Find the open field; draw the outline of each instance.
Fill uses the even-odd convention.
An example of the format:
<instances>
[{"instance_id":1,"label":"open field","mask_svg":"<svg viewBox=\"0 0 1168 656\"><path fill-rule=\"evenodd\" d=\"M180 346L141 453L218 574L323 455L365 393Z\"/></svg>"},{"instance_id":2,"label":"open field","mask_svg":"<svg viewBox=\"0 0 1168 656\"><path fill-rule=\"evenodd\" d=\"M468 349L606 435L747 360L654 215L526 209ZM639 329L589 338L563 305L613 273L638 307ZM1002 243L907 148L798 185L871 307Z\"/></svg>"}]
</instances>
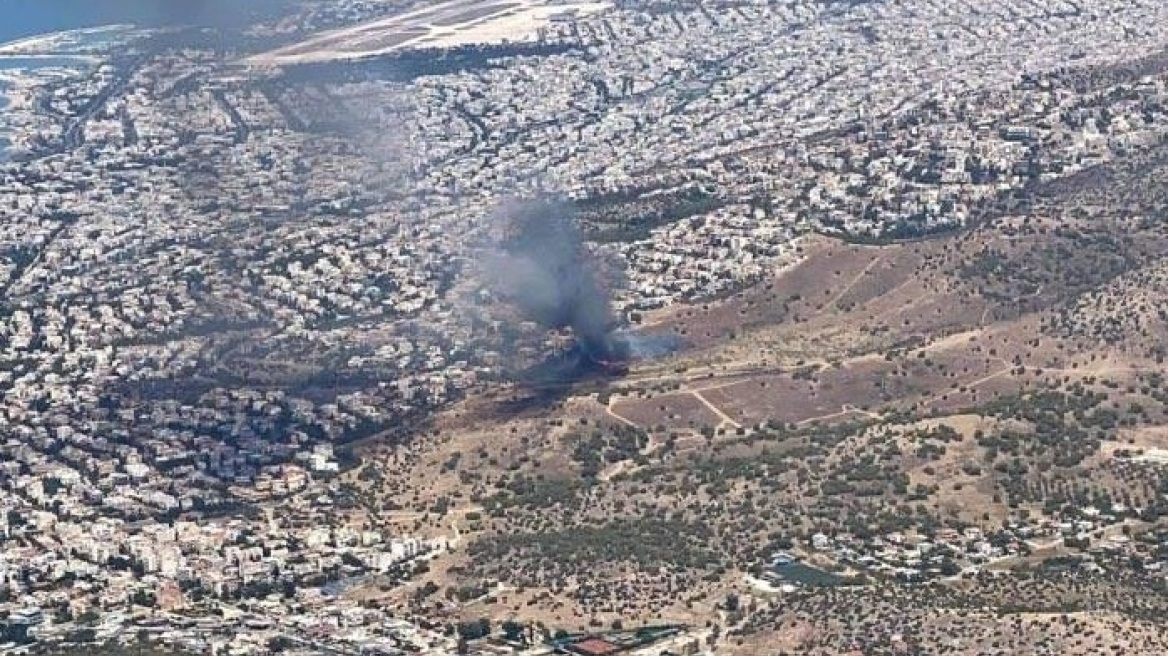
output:
<instances>
[{"instance_id":1,"label":"open field","mask_svg":"<svg viewBox=\"0 0 1168 656\"><path fill-rule=\"evenodd\" d=\"M1168 336L1161 316L1159 253L1168 246L1168 232L1158 223L1134 222L1122 211L1101 220L1053 219L1098 192L1087 186L1036 190L1044 204L1027 218L1005 211L958 235L885 245L855 245L824 236L804 237L798 262L731 296L646 313L643 329L676 334L686 347L662 359L640 361L624 376L544 389L511 385L480 394L439 415L427 431L404 450L365 449L366 465L404 472L389 486L368 490L370 504L396 503L425 514L421 525L440 531L465 507L475 506L474 520L460 526L467 549L435 565L432 578L441 588L498 580L507 615L581 629L609 622L690 621L714 610L727 595L757 596L744 577L778 545L793 544L800 554L831 568L834 556L805 548L812 532L861 536L940 529L990 531L1087 503L1147 509L1163 495L1168 399L1157 349ZM952 632L951 653L964 655L1001 641L1006 620L970 622L953 615L972 607L1011 608L1010 622L1028 627L1009 642L1020 650L1042 641L1048 607L1031 580L1076 585L1035 569L1079 554L1062 535L1046 535L987 564L995 579L971 583L960 571L929 588L936 601L918 608L902 600L869 618L816 623L824 605L903 595L886 572L864 572L860 589L761 599L728 643L745 655L781 634L798 653L847 654L871 626L911 613L916 620L903 634L904 650ZM1160 653L1145 610L1159 605L1154 592L1126 605L1119 594L1148 584L1138 570L1129 576L1096 577L1066 598L1081 630L1131 632L1133 653ZM1130 518L1120 525L1092 528L1091 540L1106 541L1157 529L1158 524ZM1067 653L1094 653L1066 632Z\"/></svg>"}]
</instances>

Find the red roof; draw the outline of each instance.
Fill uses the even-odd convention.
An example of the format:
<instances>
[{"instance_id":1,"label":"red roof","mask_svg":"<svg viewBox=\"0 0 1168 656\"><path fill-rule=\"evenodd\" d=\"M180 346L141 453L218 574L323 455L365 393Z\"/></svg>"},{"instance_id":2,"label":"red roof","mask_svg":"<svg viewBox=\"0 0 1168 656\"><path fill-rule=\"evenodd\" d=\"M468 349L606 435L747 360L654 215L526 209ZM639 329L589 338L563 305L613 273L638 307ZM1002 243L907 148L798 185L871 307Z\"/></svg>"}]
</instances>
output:
<instances>
[{"instance_id":1,"label":"red roof","mask_svg":"<svg viewBox=\"0 0 1168 656\"><path fill-rule=\"evenodd\" d=\"M621 647L605 640L597 638L589 638L571 646L573 650L588 656L606 656L621 651Z\"/></svg>"}]
</instances>

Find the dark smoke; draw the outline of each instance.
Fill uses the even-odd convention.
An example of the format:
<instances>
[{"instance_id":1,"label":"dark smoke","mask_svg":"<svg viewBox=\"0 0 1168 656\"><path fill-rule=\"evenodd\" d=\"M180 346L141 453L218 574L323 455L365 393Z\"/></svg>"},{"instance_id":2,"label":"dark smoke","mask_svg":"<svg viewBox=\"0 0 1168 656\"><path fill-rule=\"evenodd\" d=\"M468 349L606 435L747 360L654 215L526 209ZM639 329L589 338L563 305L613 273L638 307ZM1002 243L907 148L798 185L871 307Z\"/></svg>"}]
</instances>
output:
<instances>
[{"instance_id":1,"label":"dark smoke","mask_svg":"<svg viewBox=\"0 0 1168 656\"><path fill-rule=\"evenodd\" d=\"M585 247L582 234L576 224L574 208L563 200L541 199L509 204L500 215L506 222L507 234L500 250L489 262L488 273L493 288L517 307L525 317L549 329L570 328L584 354L595 361L610 358L608 336L614 325L609 294L598 274L599 264Z\"/></svg>"}]
</instances>

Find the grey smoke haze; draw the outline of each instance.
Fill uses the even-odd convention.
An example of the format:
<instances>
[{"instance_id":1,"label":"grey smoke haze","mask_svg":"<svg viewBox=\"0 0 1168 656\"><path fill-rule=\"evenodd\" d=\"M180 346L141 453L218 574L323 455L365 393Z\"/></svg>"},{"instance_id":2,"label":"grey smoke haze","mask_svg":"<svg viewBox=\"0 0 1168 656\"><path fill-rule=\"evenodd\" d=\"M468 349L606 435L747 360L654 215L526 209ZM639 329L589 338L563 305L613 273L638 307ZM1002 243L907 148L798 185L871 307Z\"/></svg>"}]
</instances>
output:
<instances>
[{"instance_id":1,"label":"grey smoke haze","mask_svg":"<svg viewBox=\"0 0 1168 656\"><path fill-rule=\"evenodd\" d=\"M585 247L583 237L575 222L575 212L571 205L562 200L541 199L508 203L497 215L505 224L507 235L500 250L487 262L488 278L494 290L514 304L527 318L547 328L570 327L584 353L592 358L605 358L608 348L608 335L613 325L609 293L599 279L598 264Z\"/></svg>"}]
</instances>

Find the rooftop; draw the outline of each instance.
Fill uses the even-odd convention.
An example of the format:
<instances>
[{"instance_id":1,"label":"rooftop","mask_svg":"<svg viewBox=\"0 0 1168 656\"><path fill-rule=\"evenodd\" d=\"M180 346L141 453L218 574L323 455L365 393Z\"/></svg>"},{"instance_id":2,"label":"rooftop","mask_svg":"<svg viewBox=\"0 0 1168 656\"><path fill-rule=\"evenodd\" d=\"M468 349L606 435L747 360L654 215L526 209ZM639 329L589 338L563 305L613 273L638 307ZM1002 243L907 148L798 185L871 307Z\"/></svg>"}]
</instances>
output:
<instances>
[{"instance_id":1,"label":"rooftop","mask_svg":"<svg viewBox=\"0 0 1168 656\"><path fill-rule=\"evenodd\" d=\"M565 646L565 649L573 653L583 654L589 656L603 656L617 653L622 651L622 647L613 643L600 638L588 638L579 642Z\"/></svg>"}]
</instances>

